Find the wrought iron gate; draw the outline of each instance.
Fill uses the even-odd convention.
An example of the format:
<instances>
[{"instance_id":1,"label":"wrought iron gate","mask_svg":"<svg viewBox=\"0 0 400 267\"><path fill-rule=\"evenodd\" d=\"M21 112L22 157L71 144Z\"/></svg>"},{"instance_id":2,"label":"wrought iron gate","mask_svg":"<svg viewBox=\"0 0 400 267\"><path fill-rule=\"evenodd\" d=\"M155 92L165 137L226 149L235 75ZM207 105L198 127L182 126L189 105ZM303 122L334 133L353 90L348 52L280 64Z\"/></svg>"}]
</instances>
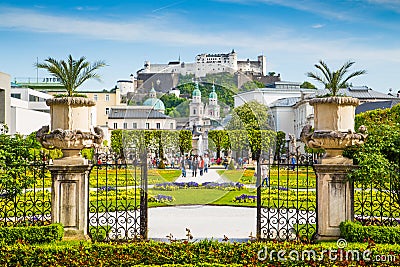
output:
<instances>
[{"instance_id":1,"label":"wrought iron gate","mask_svg":"<svg viewBox=\"0 0 400 267\"><path fill-rule=\"evenodd\" d=\"M101 241L107 241L111 240L118 241L138 240L147 239L148 209L147 202L148 196L147 189L147 163L146 156L137 157L133 154L126 159L121 158L114 154L108 154L104 153L95 155L95 162L89 180L89 214L88 229L90 237L94 240Z\"/></svg>"},{"instance_id":2,"label":"wrought iron gate","mask_svg":"<svg viewBox=\"0 0 400 267\"><path fill-rule=\"evenodd\" d=\"M260 159L260 164L257 165L257 238L267 240L303 240L308 241L312 240L316 232L317 215L316 210L317 205L316 200L317 187L315 174L313 168L313 164L316 159L314 155L310 154L302 154L298 153L276 155L275 157L267 155L265 160Z\"/></svg>"}]
</instances>

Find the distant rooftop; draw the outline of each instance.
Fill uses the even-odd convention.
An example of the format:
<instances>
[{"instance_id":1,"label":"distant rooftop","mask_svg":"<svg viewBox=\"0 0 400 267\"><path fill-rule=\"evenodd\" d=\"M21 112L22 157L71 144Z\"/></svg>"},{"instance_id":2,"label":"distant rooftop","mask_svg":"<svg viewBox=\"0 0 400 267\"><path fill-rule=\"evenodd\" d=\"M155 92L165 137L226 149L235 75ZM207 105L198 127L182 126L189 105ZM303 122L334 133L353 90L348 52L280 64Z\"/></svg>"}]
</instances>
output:
<instances>
[{"instance_id":1,"label":"distant rooftop","mask_svg":"<svg viewBox=\"0 0 400 267\"><path fill-rule=\"evenodd\" d=\"M301 98L299 97L288 97L290 98L285 98L279 99L271 103L270 105L271 109L273 107L290 107L295 105Z\"/></svg>"},{"instance_id":2,"label":"distant rooftop","mask_svg":"<svg viewBox=\"0 0 400 267\"><path fill-rule=\"evenodd\" d=\"M137 108L133 108L125 107L123 108L111 108L109 115L110 120L111 119L167 119L171 118L171 117L162 113L148 108L143 108L141 109Z\"/></svg>"},{"instance_id":3,"label":"distant rooftop","mask_svg":"<svg viewBox=\"0 0 400 267\"><path fill-rule=\"evenodd\" d=\"M396 97L395 96L379 92L367 87L368 86L360 86L358 87L351 87L340 89L339 88L338 95L342 95L349 96L357 98L361 100L368 100L383 99L381 100L388 99L386 100L395 99L400 99ZM325 95L329 93L329 90L325 89L318 89L315 94L308 95L308 98L312 98L319 95L320 96Z\"/></svg>"},{"instance_id":4,"label":"distant rooftop","mask_svg":"<svg viewBox=\"0 0 400 267\"><path fill-rule=\"evenodd\" d=\"M383 101L371 102L367 102L360 105L356 107L356 109L355 113L357 114L372 110L380 109L384 109L391 108L399 103L400 103L400 99L397 99L393 100Z\"/></svg>"}]
</instances>

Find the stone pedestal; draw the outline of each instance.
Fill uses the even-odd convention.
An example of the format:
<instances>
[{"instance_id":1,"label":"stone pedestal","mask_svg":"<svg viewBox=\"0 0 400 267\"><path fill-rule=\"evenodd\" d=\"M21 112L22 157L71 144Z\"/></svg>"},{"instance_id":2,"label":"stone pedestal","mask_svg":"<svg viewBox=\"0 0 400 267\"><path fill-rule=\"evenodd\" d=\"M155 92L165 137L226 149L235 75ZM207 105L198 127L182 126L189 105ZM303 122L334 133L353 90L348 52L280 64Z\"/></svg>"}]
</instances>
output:
<instances>
[{"instance_id":1,"label":"stone pedestal","mask_svg":"<svg viewBox=\"0 0 400 267\"><path fill-rule=\"evenodd\" d=\"M340 231L339 226L341 222L348 220L353 220L354 216L353 198L354 198L353 184L347 181L347 174L356 167L352 165L320 164L315 164L315 168L317 176L317 212L318 216L317 225L317 240L329 240L338 239L340 235Z\"/></svg>"},{"instance_id":2,"label":"stone pedestal","mask_svg":"<svg viewBox=\"0 0 400 267\"><path fill-rule=\"evenodd\" d=\"M87 225L88 220L89 176L91 169L91 165L58 165L56 164L48 166L52 177L52 199L51 203L52 207L51 212L52 223L59 223L63 224L65 232L64 235L64 239L69 240L80 240L89 239Z\"/></svg>"}]
</instances>

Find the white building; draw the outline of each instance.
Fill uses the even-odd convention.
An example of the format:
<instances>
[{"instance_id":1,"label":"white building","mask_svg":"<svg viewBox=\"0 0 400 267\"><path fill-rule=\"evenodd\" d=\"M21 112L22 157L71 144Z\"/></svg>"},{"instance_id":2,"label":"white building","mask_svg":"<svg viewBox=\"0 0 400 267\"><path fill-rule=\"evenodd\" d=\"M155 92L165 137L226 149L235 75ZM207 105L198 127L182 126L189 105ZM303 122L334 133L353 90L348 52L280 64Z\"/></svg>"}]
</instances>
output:
<instances>
[{"instance_id":1,"label":"white building","mask_svg":"<svg viewBox=\"0 0 400 267\"><path fill-rule=\"evenodd\" d=\"M309 105L309 100L318 95L325 95L330 92L326 89L320 89L313 94L306 94L302 95L301 99L293 106L294 118L294 132L296 138L300 138L301 130L308 124L314 126L314 111L313 107ZM357 87L351 87L340 89L338 93L340 95L344 95L353 97L358 98L361 104L371 102L375 102L388 100L394 100L399 99L398 97L382 93L374 90L365 86L361 86Z\"/></svg>"},{"instance_id":2,"label":"white building","mask_svg":"<svg viewBox=\"0 0 400 267\"><path fill-rule=\"evenodd\" d=\"M11 98L10 94L11 88L11 76L8 74L1 72L0 73L0 123L1 129L3 129L3 125L7 125L9 126L11 122L11 111L10 106Z\"/></svg>"},{"instance_id":3,"label":"white building","mask_svg":"<svg viewBox=\"0 0 400 267\"><path fill-rule=\"evenodd\" d=\"M46 105L45 101L53 96L51 95L27 88L12 87L11 90L10 107L10 111L11 121L9 125L9 133L12 134L19 133L25 135L27 135L37 130L46 125L50 125L50 113L49 115L50 108Z\"/></svg>"},{"instance_id":4,"label":"white building","mask_svg":"<svg viewBox=\"0 0 400 267\"><path fill-rule=\"evenodd\" d=\"M108 124L111 129L142 130L148 129L169 130L176 130L176 120L173 118L160 112L155 110L150 106L126 106L122 107L111 107L108 119Z\"/></svg>"},{"instance_id":5,"label":"white building","mask_svg":"<svg viewBox=\"0 0 400 267\"><path fill-rule=\"evenodd\" d=\"M126 97L128 93L134 93L135 91L135 79L133 75L131 75L130 78L130 80L118 80L117 83L117 87L119 88L121 97Z\"/></svg>"},{"instance_id":6,"label":"white building","mask_svg":"<svg viewBox=\"0 0 400 267\"><path fill-rule=\"evenodd\" d=\"M195 58L195 62L187 63L179 61L172 61L167 64L151 64L150 61L145 61L144 68L138 71L137 74L146 73L150 73L154 74L159 73L176 73L184 75L192 74L196 77L203 77L207 74L227 72L232 74L238 71L245 72L249 72L265 76L267 74L266 61L266 57L262 55L258 56L256 61L251 61L248 59L244 61L238 61L236 52L233 49L232 52L224 54L225 53L217 54L209 54L205 53L197 55Z\"/></svg>"},{"instance_id":7,"label":"white building","mask_svg":"<svg viewBox=\"0 0 400 267\"><path fill-rule=\"evenodd\" d=\"M314 126L314 112L313 107L309 105L309 100L317 95L324 95L328 93L327 89L320 90L300 88L299 84L284 82L278 82L274 88L264 88L249 92L242 93L234 96L235 103L235 107L242 105L247 102L253 101L257 101L270 107L271 114L275 124L275 129L278 131L284 131L288 140L290 134L294 134L299 140L302 129L308 124ZM378 92L366 87L351 87L339 90L339 94L355 97L359 99L360 103L399 99L394 96L389 95Z\"/></svg>"},{"instance_id":8,"label":"white building","mask_svg":"<svg viewBox=\"0 0 400 267\"><path fill-rule=\"evenodd\" d=\"M265 105L269 106L276 100L284 98L299 97L303 94L308 94L315 93L316 89L308 89L300 88L300 83L288 82L281 81L283 82L276 82L267 88L260 88L253 91L246 92L238 94L234 96L234 107L240 106L247 102L253 101L254 100L259 102Z\"/></svg>"}]
</instances>

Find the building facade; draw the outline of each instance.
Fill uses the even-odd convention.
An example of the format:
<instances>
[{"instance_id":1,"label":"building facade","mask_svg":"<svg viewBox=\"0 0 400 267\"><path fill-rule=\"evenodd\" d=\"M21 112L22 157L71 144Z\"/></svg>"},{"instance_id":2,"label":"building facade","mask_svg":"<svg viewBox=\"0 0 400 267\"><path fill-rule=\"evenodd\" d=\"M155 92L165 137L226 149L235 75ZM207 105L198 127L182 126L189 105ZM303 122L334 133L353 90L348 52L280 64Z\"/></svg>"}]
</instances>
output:
<instances>
[{"instance_id":1,"label":"building facade","mask_svg":"<svg viewBox=\"0 0 400 267\"><path fill-rule=\"evenodd\" d=\"M11 121L9 125L9 133L11 134L20 133L18 134L28 135L33 132L39 130L43 126L50 125L50 108L46 104L46 100L53 97L51 95L44 93L28 88L24 88L16 87L12 86L11 91L10 111Z\"/></svg>"},{"instance_id":2,"label":"building facade","mask_svg":"<svg viewBox=\"0 0 400 267\"><path fill-rule=\"evenodd\" d=\"M189 63L181 62L180 60L176 61L172 61L167 64L151 64L150 61L145 61L144 66L141 70L137 71L138 76L142 74L172 73L176 74L187 75L191 74L197 77L203 77L209 74L227 72L232 74L238 71L245 72L249 72L261 75L267 75L266 57L262 55L258 56L256 60L252 61L248 59L244 61L238 61L236 52L233 49L230 53L212 54L203 53L196 56L194 62Z\"/></svg>"}]
</instances>

